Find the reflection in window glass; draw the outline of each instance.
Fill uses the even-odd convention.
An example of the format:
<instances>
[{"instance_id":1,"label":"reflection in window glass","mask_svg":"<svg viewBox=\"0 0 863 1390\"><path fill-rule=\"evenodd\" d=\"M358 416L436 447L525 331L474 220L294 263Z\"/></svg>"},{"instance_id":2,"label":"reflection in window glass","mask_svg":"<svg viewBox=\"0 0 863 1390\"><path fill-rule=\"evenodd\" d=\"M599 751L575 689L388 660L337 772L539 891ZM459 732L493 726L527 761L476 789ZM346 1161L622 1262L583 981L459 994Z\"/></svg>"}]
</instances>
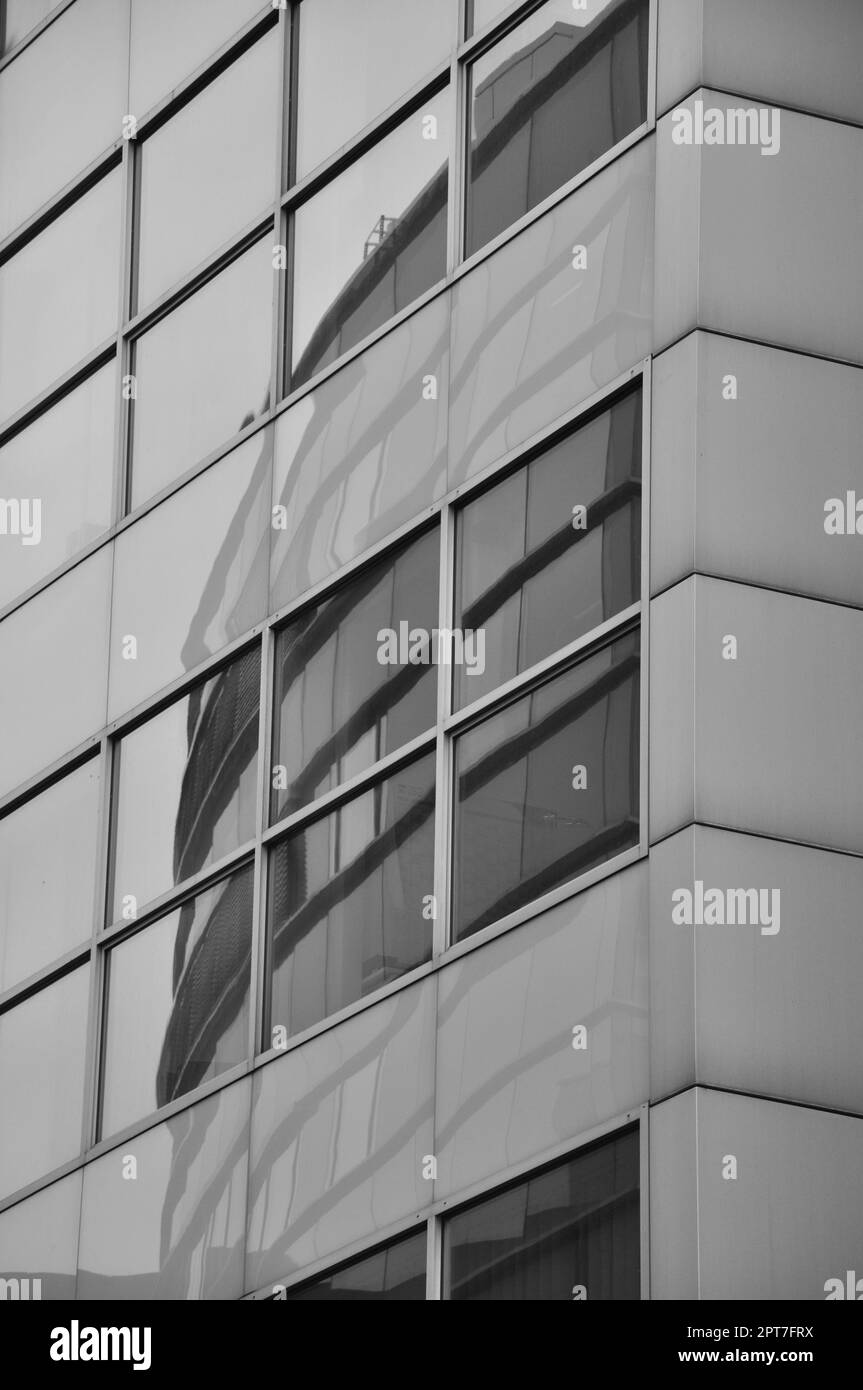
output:
<instances>
[{"instance_id":1,"label":"reflection in window glass","mask_svg":"<svg viewBox=\"0 0 863 1390\"><path fill-rule=\"evenodd\" d=\"M241 1063L247 1055L253 877L251 865L183 904L180 908L133 935L108 952L107 973L108 987L101 1132L105 1137Z\"/></svg>"},{"instance_id":2,"label":"reflection in window glass","mask_svg":"<svg viewBox=\"0 0 863 1390\"><path fill-rule=\"evenodd\" d=\"M458 0L362 0L305 0L300 9L297 175L299 180L390 107L448 55L456 40Z\"/></svg>"},{"instance_id":3,"label":"reflection in window glass","mask_svg":"<svg viewBox=\"0 0 863 1390\"><path fill-rule=\"evenodd\" d=\"M471 68L471 136L468 176L467 256L473 253L620 141L646 119L648 0L591 0L589 12L574 11L570 0L550 0L480 58Z\"/></svg>"},{"instance_id":4,"label":"reflection in window glass","mask_svg":"<svg viewBox=\"0 0 863 1390\"><path fill-rule=\"evenodd\" d=\"M130 111L140 118L191 75L265 7L261 0L178 0L132 0L131 29Z\"/></svg>"},{"instance_id":5,"label":"reflection in window glass","mask_svg":"<svg viewBox=\"0 0 863 1390\"><path fill-rule=\"evenodd\" d=\"M134 437L131 506L135 508L224 443L268 408L270 367L273 278L271 243L260 241L139 339L134 350L137 393L134 409Z\"/></svg>"},{"instance_id":6,"label":"reflection in window glass","mask_svg":"<svg viewBox=\"0 0 863 1390\"><path fill-rule=\"evenodd\" d=\"M57 4L59 0L5 0L0 6L0 34L2 38L0 45L0 56L5 55L26 37Z\"/></svg>"},{"instance_id":7,"label":"reflection in window glass","mask_svg":"<svg viewBox=\"0 0 863 1390\"><path fill-rule=\"evenodd\" d=\"M466 630L484 631L485 670L454 667L457 706L473 701L578 638L638 600L640 588L641 390L630 394L467 505L458 517L457 624ZM587 513L572 513L580 505Z\"/></svg>"},{"instance_id":8,"label":"reflection in window glass","mask_svg":"<svg viewBox=\"0 0 863 1390\"><path fill-rule=\"evenodd\" d=\"M89 983L89 965L74 970L0 1015L0 1199L76 1157L80 1153Z\"/></svg>"},{"instance_id":9,"label":"reflection in window glass","mask_svg":"<svg viewBox=\"0 0 863 1390\"><path fill-rule=\"evenodd\" d=\"M426 915L434 888L434 806L435 757L433 753L403 769L342 805L339 809L279 842L270 857L270 956L272 972L271 1025L295 1034L406 973L430 958L433 922Z\"/></svg>"},{"instance_id":10,"label":"reflection in window glass","mask_svg":"<svg viewBox=\"0 0 863 1390\"><path fill-rule=\"evenodd\" d=\"M0 422L8 418L111 335L117 328L121 177L119 169L113 170L0 268Z\"/></svg>"},{"instance_id":11,"label":"reflection in window glass","mask_svg":"<svg viewBox=\"0 0 863 1390\"><path fill-rule=\"evenodd\" d=\"M140 145L140 246L138 304L142 308L181 279L237 233L273 201L280 105L278 32L274 29L245 53L197 97Z\"/></svg>"},{"instance_id":12,"label":"reflection in window glass","mask_svg":"<svg viewBox=\"0 0 863 1390\"><path fill-rule=\"evenodd\" d=\"M286 1294L287 1301L416 1301L425 1299L427 1238L424 1225L419 1233L393 1243L349 1264L322 1278L296 1289L289 1289Z\"/></svg>"},{"instance_id":13,"label":"reflection in window glass","mask_svg":"<svg viewBox=\"0 0 863 1390\"><path fill-rule=\"evenodd\" d=\"M637 1300L640 1296L639 1159L637 1131L633 1129L582 1152L566 1162L492 1196L450 1218L445 1224L444 1245L445 1298L457 1301L571 1301L576 1297L590 1301Z\"/></svg>"},{"instance_id":14,"label":"reflection in window glass","mask_svg":"<svg viewBox=\"0 0 863 1390\"><path fill-rule=\"evenodd\" d=\"M129 21L128 0L75 0L3 71L0 80L0 241L13 231L79 175L116 141L121 132L121 115L126 113ZM66 246L56 260L58 275L75 281L81 258ZM21 14L39 16L39 1L17 0L12 21L19 24ZM118 286L115 278L112 289L116 298Z\"/></svg>"},{"instance_id":15,"label":"reflection in window glass","mask_svg":"<svg viewBox=\"0 0 863 1390\"><path fill-rule=\"evenodd\" d=\"M448 144L448 95L446 91L433 98L307 202L296 212L293 340L294 386L329 364L444 277L446 268Z\"/></svg>"},{"instance_id":16,"label":"reflection in window glass","mask_svg":"<svg viewBox=\"0 0 863 1390\"><path fill-rule=\"evenodd\" d=\"M19 535L39 538L28 542L5 540L0 547L0 606L18 595L91 543L111 525L112 516L115 383L115 367L112 360L0 448L0 498L19 499L21 526Z\"/></svg>"},{"instance_id":17,"label":"reflection in window glass","mask_svg":"<svg viewBox=\"0 0 863 1390\"><path fill-rule=\"evenodd\" d=\"M308 610L279 634L276 651L276 709L273 764L285 769L281 787L273 790L271 813L274 819L290 814L370 766L434 725L436 716L436 675L431 642L422 644L422 633L434 634L438 616L438 533L434 531L365 571L319 605ZM410 633L417 639L411 662ZM401 637L403 650L395 651Z\"/></svg>"},{"instance_id":18,"label":"reflection in window glass","mask_svg":"<svg viewBox=\"0 0 863 1390\"><path fill-rule=\"evenodd\" d=\"M460 737L456 743L456 815L454 872L454 937L460 940L638 843L639 658L637 636L628 635L510 704Z\"/></svg>"},{"instance_id":19,"label":"reflection in window glass","mask_svg":"<svg viewBox=\"0 0 863 1390\"><path fill-rule=\"evenodd\" d=\"M97 759L85 764L0 820L0 994L87 940L92 932L97 845L100 777Z\"/></svg>"},{"instance_id":20,"label":"reflection in window glass","mask_svg":"<svg viewBox=\"0 0 863 1390\"><path fill-rule=\"evenodd\" d=\"M259 702L260 650L255 648L124 737L119 744L113 879L113 918L119 920L124 897L133 896L139 908L249 841L254 835Z\"/></svg>"}]
</instances>

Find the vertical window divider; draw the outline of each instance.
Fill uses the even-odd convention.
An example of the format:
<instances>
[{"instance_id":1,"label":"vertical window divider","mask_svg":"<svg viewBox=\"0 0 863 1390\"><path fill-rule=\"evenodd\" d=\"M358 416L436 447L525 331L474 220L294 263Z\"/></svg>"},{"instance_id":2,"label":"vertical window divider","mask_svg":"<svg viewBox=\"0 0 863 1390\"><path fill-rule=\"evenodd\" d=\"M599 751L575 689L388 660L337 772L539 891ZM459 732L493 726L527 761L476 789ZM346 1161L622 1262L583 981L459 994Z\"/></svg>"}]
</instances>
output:
<instances>
[{"instance_id":1,"label":"vertical window divider","mask_svg":"<svg viewBox=\"0 0 863 1390\"><path fill-rule=\"evenodd\" d=\"M432 1215L427 1222L426 1301L439 1301L443 1298L442 1285L442 1222L440 1216Z\"/></svg>"},{"instance_id":2,"label":"vertical window divider","mask_svg":"<svg viewBox=\"0 0 863 1390\"><path fill-rule=\"evenodd\" d=\"M435 800L435 860L434 883L435 909L432 954L437 957L446 950L449 939L450 893L450 851L452 804L452 745L445 729L452 705L452 671L449 661L439 661L437 669L437 710ZM449 502L441 509L440 524L439 606L438 629L452 628L454 600L455 510Z\"/></svg>"},{"instance_id":3,"label":"vertical window divider","mask_svg":"<svg viewBox=\"0 0 863 1390\"><path fill-rule=\"evenodd\" d=\"M641 389L642 394L641 483L640 589L639 664L640 723L639 730L639 851L646 856L649 849L649 686L650 664L649 638L650 628L650 549L651 442L652 360L649 356L642 364Z\"/></svg>"},{"instance_id":4,"label":"vertical window divider","mask_svg":"<svg viewBox=\"0 0 863 1390\"><path fill-rule=\"evenodd\" d=\"M649 1149L650 1121L649 1104L645 1103L639 1107L638 1122L639 1154L639 1211L640 1255L640 1297L642 1301L650 1301L650 1172Z\"/></svg>"},{"instance_id":5,"label":"vertical window divider","mask_svg":"<svg viewBox=\"0 0 863 1390\"><path fill-rule=\"evenodd\" d=\"M290 279L292 275L292 256L288 241L288 214L282 206L282 196L292 180L294 163L295 55L296 6L292 5L279 11L278 18L280 45L279 60L280 104L280 128L277 144L273 228L273 247L280 244L286 248L285 270L274 270L270 392L269 413L273 414L284 392L286 379L286 366L289 328Z\"/></svg>"},{"instance_id":6,"label":"vertical window divider","mask_svg":"<svg viewBox=\"0 0 863 1390\"><path fill-rule=\"evenodd\" d=\"M117 346L116 352L114 470L112 516L114 524L122 520L128 509L130 488L131 431L133 403L124 390L124 381L131 374L132 346L125 329L132 314L132 298L135 280L135 261L138 243L137 224L140 200L136 188L139 170L135 139L124 139L121 169L122 185L122 214Z\"/></svg>"},{"instance_id":7,"label":"vertical window divider","mask_svg":"<svg viewBox=\"0 0 863 1390\"><path fill-rule=\"evenodd\" d=\"M273 721L273 700L276 640L273 625L267 625L262 632L257 773L258 789L256 816L250 975L249 1039L248 1056L250 1064L261 1050L268 1050L264 1045L264 1030L268 1025L268 1010L267 883L268 853L262 842L262 836L268 825L269 815Z\"/></svg>"},{"instance_id":8,"label":"vertical window divider","mask_svg":"<svg viewBox=\"0 0 863 1390\"><path fill-rule=\"evenodd\" d=\"M447 276L452 275L462 260L465 237L464 230L464 204L468 110L467 105L467 69L458 55L466 32L467 0L459 0L458 37L456 46L453 52L450 72L451 142L449 155L447 235Z\"/></svg>"},{"instance_id":9,"label":"vertical window divider","mask_svg":"<svg viewBox=\"0 0 863 1390\"><path fill-rule=\"evenodd\" d=\"M104 951L100 945L99 938L104 926L110 877L110 825L113 801L115 746L108 734L102 734L98 759L100 774L99 818L95 874L94 908L90 948L90 971L85 1060L84 1094L83 1098L81 1152L85 1153L97 1142L100 1074L104 1009L105 965Z\"/></svg>"}]
</instances>

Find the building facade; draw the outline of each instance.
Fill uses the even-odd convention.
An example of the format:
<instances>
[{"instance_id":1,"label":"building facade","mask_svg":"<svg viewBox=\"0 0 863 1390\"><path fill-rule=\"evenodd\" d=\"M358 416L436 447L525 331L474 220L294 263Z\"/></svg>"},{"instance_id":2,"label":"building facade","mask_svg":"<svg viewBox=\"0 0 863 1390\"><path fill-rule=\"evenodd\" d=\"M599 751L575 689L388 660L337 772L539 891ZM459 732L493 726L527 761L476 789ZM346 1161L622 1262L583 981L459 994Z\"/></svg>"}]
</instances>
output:
<instances>
[{"instance_id":1,"label":"building facade","mask_svg":"<svg viewBox=\"0 0 863 1390\"><path fill-rule=\"evenodd\" d=\"M375 0L0 0L0 1272L7 1295L65 1299L816 1299L863 1264L863 740L858 733L863 660L863 291L857 243L863 219L863 5L851 0Z\"/></svg>"}]
</instances>

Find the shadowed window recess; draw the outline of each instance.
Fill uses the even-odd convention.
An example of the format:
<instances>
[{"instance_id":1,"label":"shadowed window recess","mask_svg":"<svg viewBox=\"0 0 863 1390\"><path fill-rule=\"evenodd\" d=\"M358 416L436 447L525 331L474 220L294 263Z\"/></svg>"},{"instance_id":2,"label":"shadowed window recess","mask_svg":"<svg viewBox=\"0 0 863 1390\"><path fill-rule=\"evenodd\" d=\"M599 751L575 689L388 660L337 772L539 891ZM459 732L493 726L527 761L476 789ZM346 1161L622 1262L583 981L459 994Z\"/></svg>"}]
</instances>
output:
<instances>
[{"instance_id":1,"label":"shadowed window recess","mask_svg":"<svg viewBox=\"0 0 863 1390\"><path fill-rule=\"evenodd\" d=\"M639 831L639 639L635 632L619 639L470 728L456 740L453 939L465 938L638 843Z\"/></svg>"},{"instance_id":2,"label":"shadowed window recess","mask_svg":"<svg viewBox=\"0 0 863 1390\"><path fill-rule=\"evenodd\" d=\"M260 685L260 649L255 647L180 698L122 739L117 750L111 917L118 921L131 895L137 911L254 837Z\"/></svg>"},{"instance_id":3,"label":"shadowed window recess","mask_svg":"<svg viewBox=\"0 0 863 1390\"><path fill-rule=\"evenodd\" d=\"M444 1298L456 1301L579 1301L636 1300L640 1298L639 1159L638 1130L632 1129L583 1151L567 1161L482 1200L447 1220L444 1227Z\"/></svg>"},{"instance_id":4,"label":"shadowed window recess","mask_svg":"<svg viewBox=\"0 0 863 1390\"><path fill-rule=\"evenodd\" d=\"M469 674L464 666L455 666L455 705L461 707L493 690L637 602L640 594L641 474L641 391L639 387L467 504L458 515L457 532L456 622L463 629L485 631L485 670Z\"/></svg>"},{"instance_id":5,"label":"shadowed window recess","mask_svg":"<svg viewBox=\"0 0 863 1390\"><path fill-rule=\"evenodd\" d=\"M418 1233L392 1243L347 1264L319 1279L295 1289L288 1289L285 1296L287 1301L421 1301L426 1297L426 1262L427 1240L424 1224Z\"/></svg>"},{"instance_id":6,"label":"shadowed window recess","mask_svg":"<svg viewBox=\"0 0 863 1390\"><path fill-rule=\"evenodd\" d=\"M379 634L406 628L431 633L438 623L439 537L436 528L369 567L314 607L306 610L279 633L276 648L276 685L274 731L274 786L270 802L273 821L292 813L361 772L435 725L436 713L436 672L431 662L389 664Z\"/></svg>"},{"instance_id":7,"label":"shadowed window recess","mask_svg":"<svg viewBox=\"0 0 863 1390\"><path fill-rule=\"evenodd\" d=\"M367 788L331 812L278 842L269 857L268 947L271 982L270 1046L277 1028L292 1036L385 985L430 959L432 946L434 874L435 758L432 753Z\"/></svg>"},{"instance_id":8,"label":"shadowed window recess","mask_svg":"<svg viewBox=\"0 0 863 1390\"><path fill-rule=\"evenodd\" d=\"M475 61L470 70L470 142L468 154L466 256L472 254L538 204L643 123L647 118L648 0L587 0L584 11L575 10L571 0L550 0Z\"/></svg>"},{"instance_id":9,"label":"shadowed window recess","mask_svg":"<svg viewBox=\"0 0 863 1390\"><path fill-rule=\"evenodd\" d=\"M250 864L109 949L107 956L107 1006L100 1134L108 1136L237 1065L248 1056L248 1018L252 923L253 876Z\"/></svg>"}]
</instances>

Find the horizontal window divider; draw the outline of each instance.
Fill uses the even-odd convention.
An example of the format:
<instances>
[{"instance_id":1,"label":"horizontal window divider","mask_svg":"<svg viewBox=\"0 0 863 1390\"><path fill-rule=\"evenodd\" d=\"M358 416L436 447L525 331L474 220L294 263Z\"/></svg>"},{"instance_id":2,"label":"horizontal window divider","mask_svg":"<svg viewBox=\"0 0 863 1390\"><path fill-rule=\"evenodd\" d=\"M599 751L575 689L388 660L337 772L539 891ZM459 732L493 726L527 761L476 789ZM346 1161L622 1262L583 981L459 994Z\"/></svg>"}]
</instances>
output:
<instances>
[{"instance_id":1,"label":"horizontal window divider","mask_svg":"<svg viewBox=\"0 0 863 1390\"><path fill-rule=\"evenodd\" d=\"M271 205L256 216L239 235L227 242L203 262L189 275L166 291L154 302L128 320L122 327L121 336L133 342L183 304L259 241L264 242L267 232L272 233L274 212L275 208Z\"/></svg>"},{"instance_id":2,"label":"horizontal window divider","mask_svg":"<svg viewBox=\"0 0 863 1390\"><path fill-rule=\"evenodd\" d=\"M424 103L436 96L446 88L450 73L451 60L449 56L426 75L407 93L398 99L379 116L292 186L282 195L281 206L291 212L307 201L412 115L418 111ZM448 145L447 154L451 152Z\"/></svg>"},{"instance_id":3,"label":"horizontal window divider","mask_svg":"<svg viewBox=\"0 0 863 1390\"><path fill-rule=\"evenodd\" d=\"M251 839L235 850L144 905L137 913L134 919L116 919L98 934L97 942L100 947L106 948L136 934L157 920L175 910L200 893L252 863L257 841Z\"/></svg>"},{"instance_id":4,"label":"horizontal window divider","mask_svg":"<svg viewBox=\"0 0 863 1390\"><path fill-rule=\"evenodd\" d=\"M785 100L780 101L764 95L758 96L725 86L715 85L702 79L683 95L677 98L656 115L658 119L683 106L700 91L705 90L713 92L722 97L747 106L767 106L786 112L829 122L857 130L863 129L863 120L856 120L850 117L837 115L815 108L797 105Z\"/></svg>"},{"instance_id":5,"label":"horizontal window divider","mask_svg":"<svg viewBox=\"0 0 863 1390\"><path fill-rule=\"evenodd\" d=\"M493 47L516 27L542 7L547 0L529 0L529 3L520 3L516 1L490 21L481 29L469 36L459 45L458 54L459 60L466 63L476 58Z\"/></svg>"},{"instance_id":6,"label":"horizontal window divider","mask_svg":"<svg viewBox=\"0 0 863 1390\"><path fill-rule=\"evenodd\" d=\"M114 142L49 200L34 212L0 242L0 265L9 260L48 225L56 220L115 167L119 168L122 162L124 141L120 132Z\"/></svg>"},{"instance_id":7,"label":"horizontal window divider","mask_svg":"<svg viewBox=\"0 0 863 1390\"><path fill-rule=\"evenodd\" d=\"M58 4L21 39L17 45L0 58L0 72L44 32L65 10L69 9L74 0L61 0Z\"/></svg>"},{"instance_id":8,"label":"horizontal window divider","mask_svg":"<svg viewBox=\"0 0 863 1390\"><path fill-rule=\"evenodd\" d=\"M279 12L271 4L267 4L240 29L227 40L182 82L145 113L137 117L137 142L141 143L163 126L222 74L269 31L277 26Z\"/></svg>"},{"instance_id":9,"label":"horizontal window divider","mask_svg":"<svg viewBox=\"0 0 863 1390\"><path fill-rule=\"evenodd\" d=\"M115 357L118 343L118 335L114 333L99 344L62 375L54 381L12 415L0 423L0 448L43 414L97 370Z\"/></svg>"},{"instance_id":10,"label":"horizontal window divider","mask_svg":"<svg viewBox=\"0 0 863 1390\"><path fill-rule=\"evenodd\" d=\"M116 738L124 735L160 712L196 685L207 679L241 655L260 645L258 640L265 624L260 623L190 671L184 672L173 681L110 723L102 732Z\"/></svg>"},{"instance_id":11,"label":"horizontal window divider","mask_svg":"<svg viewBox=\"0 0 863 1390\"><path fill-rule=\"evenodd\" d=\"M76 1166L82 1167L158 1127L180 1113L237 1083L251 1072L252 1064L247 1060L170 1102L157 1111L152 1111L140 1120L98 1140L79 1160Z\"/></svg>"},{"instance_id":12,"label":"horizontal window divider","mask_svg":"<svg viewBox=\"0 0 863 1390\"><path fill-rule=\"evenodd\" d=\"M496 711L520 697L532 687L543 683L546 677L561 674L570 667L574 658L594 654L619 635L636 626L641 614L641 603L639 600L597 627L511 679L493 691L450 715L444 726L447 733L459 732L479 721L491 710Z\"/></svg>"},{"instance_id":13,"label":"horizontal window divider","mask_svg":"<svg viewBox=\"0 0 863 1390\"><path fill-rule=\"evenodd\" d=\"M0 798L0 817L35 795L45 790L68 773L75 770L100 748L102 734L101 730L83 740L73 748L19 784Z\"/></svg>"},{"instance_id":14,"label":"horizontal window divider","mask_svg":"<svg viewBox=\"0 0 863 1390\"><path fill-rule=\"evenodd\" d=\"M313 821L321 818L379 781L383 780L409 763L435 748L436 730L432 727L401 747L316 800L287 817L273 823L262 837L262 843L269 846ZM272 769L266 769L271 775Z\"/></svg>"},{"instance_id":15,"label":"horizontal window divider","mask_svg":"<svg viewBox=\"0 0 863 1390\"><path fill-rule=\"evenodd\" d=\"M0 1016L15 1006L36 994L43 988L90 960L91 939L88 935L83 941L54 960L47 966L40 969L0 994Z\"/></svg>"}]
</instances>

